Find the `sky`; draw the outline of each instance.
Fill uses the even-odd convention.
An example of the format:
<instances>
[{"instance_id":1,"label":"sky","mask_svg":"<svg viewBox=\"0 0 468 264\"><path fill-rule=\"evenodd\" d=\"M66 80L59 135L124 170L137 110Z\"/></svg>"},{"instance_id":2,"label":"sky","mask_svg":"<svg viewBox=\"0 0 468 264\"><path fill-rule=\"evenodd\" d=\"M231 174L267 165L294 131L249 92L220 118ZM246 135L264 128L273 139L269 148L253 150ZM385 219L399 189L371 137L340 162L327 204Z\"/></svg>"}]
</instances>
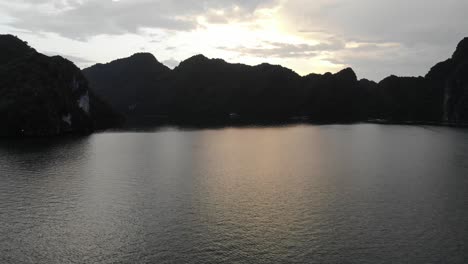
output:
<instances>
[{"instance_id":1,"label":"sky","mask_svg":"<svg viewBox=\"0 0 468 264\"><path fill-rule=\"evenodd\" d=\"M221 58L229 62L256 65L264 62L283 65L302 75L313 73L336 72L347 67L352 67L359 77L378 81L392 74L403 76L424 76L434 64L450 57L459 41L468 36L468 1L464 0L253 0L14 0L0 0L0 33L15 35L26 41L40 52L50 55L60 55L69 59L82 68L98 63L104 63L140 52L150 52L161 62L172 68L182 61L196 54L202 54L211 58Z\"/></svg>"}]
</instances>

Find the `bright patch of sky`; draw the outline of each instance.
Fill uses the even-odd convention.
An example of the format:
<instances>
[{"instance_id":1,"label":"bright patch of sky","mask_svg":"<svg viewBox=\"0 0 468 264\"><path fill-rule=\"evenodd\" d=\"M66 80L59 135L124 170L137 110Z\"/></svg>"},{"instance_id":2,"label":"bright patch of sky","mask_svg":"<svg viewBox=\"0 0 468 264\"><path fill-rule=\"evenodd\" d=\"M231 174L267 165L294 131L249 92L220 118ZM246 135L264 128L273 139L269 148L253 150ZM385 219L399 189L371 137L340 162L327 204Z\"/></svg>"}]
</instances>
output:
<instances>
[{"instance_id":1,"label":"bright patch of sky","mask_svg":"<svg viewBox=\"0 0 468 264\"><path fill-rule=\"evenodd\" d=\"M352 67L360 78L379 80L391 74L404 75L424 75L433 64L449 57L460 40L468 34L468 21L465 14L468 9L468 1L462 0L391 0L313 0L116 0L0 0L0 30L4 33L14 34L27 41L42 53L63 55L83 68L98 62L103 63L139 52L151 52L160 61L173 68L181 61L199 53L212 58L222 58L230 62L243 63L254 65L265 62L286 66L303 75L310 73L336 72L346 67Z\"/></svg>"}]
</instances>

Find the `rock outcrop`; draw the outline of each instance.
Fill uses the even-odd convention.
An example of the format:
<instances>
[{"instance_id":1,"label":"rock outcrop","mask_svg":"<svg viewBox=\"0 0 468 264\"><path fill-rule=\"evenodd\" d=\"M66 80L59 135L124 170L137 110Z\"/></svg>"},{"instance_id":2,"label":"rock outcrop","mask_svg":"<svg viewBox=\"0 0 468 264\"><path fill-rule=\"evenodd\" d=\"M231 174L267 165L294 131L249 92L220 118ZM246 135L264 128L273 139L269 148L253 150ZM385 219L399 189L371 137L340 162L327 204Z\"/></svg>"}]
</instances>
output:
<instances>
[{"instance_id":1,"label":"rock outcrop","mask_svg":"<svg viewBox=\"0 0 468 264\"><path fill-rule=\"evenodd\" d=\"M425 77L431 84L432 89L434 89L439 97L439 103L442 111L442 121L453 124L468 124L468 38L464 38L458 45L456 50L451 58L434 66Z\"/></svg>"},{"instance_id":2,"label":"rock outcrop","mask_svg":"<svg viewBox=\"0 0 468 264\"><path fill-rule=\"evenodd\" d=\"M2 123L0 127L0 136L43 136L58 135L66 133L88 133L97 128L104 128L111 124L115 125L120 120L113 112L88 89L88 82L79 69L71 62L59 56L49 57L39 53L18 38L10 35L0 35L0 119Z\"/></svg>"}]
</instances>

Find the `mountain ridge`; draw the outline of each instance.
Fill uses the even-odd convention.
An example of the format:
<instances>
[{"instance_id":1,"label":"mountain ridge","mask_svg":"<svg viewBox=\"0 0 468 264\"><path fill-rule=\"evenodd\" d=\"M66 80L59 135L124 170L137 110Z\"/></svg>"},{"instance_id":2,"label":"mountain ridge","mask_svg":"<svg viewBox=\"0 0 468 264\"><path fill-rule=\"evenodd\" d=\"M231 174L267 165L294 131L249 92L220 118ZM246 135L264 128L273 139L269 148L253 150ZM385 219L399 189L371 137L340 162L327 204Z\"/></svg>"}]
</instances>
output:
<instances>
[{"instance_id":1,"label":"mountain ridge","mask_svg":"<svg viewBox=\"0 0 468 264\"><path fill-rule=\"evenodd\" d=\"M421 123L462 126L468 124L468 37L462 40L450 58L433 66L424 77L400 77L391 75L378 82L358 78L354 70L348 67L334 73L300 75L286 67L264 63L252 66L238 63L229 63L222 59L211 59L201 54L190 57L173 69L168 68L151 53L139 53L104 64L97 64L82 70L69 61L59 56L49 57L39 53L25 42L11 35L0 35L0 116L6 125L0 126L0 135L55 135L67 133L88 133L98 128L118 127L122 116L126 118L128 128L138 127L146 117L150 126L191 123L201 125L209 123L226 124L278 122L289 122L293 120L317 123L383 122L394 123Z\"/></svg>"},{"instance_id":2,"label":"mountain ridge","mask_svg":"<svg viewBox=\"0 0 468 264\"><path fill-rule=\"evenodd\" d=\"M451 58L434 66L424 77L400 77L392 75L378 82L358 78L354 70L349 67L334 73L300 75L286 67L264 63L252 66L239 63L229 63L222 59L211 59L201 54L195 55L183 61L176 67L150 77L141 74L138 78L140 99L138 103L130 104L120 101L120 105L125 105L127 117L143 115L154 116L167 116L171 119L187 118L192 119L202 119L210 116L215 119L224 119L233 114L249 119L258 119L306 117L312 121L325 122L343 122L364 121L377 119L392 122L408 122L449 123L461 124L467 122L463 113L466 97L464 88L454 88L454 81L447 87L452 75L460 77L468 60L468 38L464 38L458 45ZM93 84L92 68L82 70ZM101 81L105 86L107 82L104 77ZM102 98L108 98L107 94L102 94ZM112 106L114 101L108 100Z\"/></svg>"}]
</instances>

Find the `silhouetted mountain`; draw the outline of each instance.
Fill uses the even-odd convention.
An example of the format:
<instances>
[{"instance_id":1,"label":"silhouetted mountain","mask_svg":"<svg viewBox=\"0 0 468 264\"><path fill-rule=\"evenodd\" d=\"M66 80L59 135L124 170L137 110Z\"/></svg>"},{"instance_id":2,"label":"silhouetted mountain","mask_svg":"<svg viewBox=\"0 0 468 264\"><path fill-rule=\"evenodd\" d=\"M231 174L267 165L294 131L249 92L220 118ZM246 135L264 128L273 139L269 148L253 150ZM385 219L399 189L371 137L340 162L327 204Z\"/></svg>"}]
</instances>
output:
<instances>
[{"instance_id":1,"label":"silhouetted mountain","mask_svg":"<svg viewBox=\"0 0 468 264\"><path fill-rule=\"evenodd\" d=\"M365 90L361 89L360 85L355 73L350 67L335 74L327 73L323 75L313 74L308 75L302 78L302 84L303 96L305 95L306 101L301 103L305 106L305 111L300 112L302 115L309 116L311 120L323 122L350 122L362 120L366 118L366 111L368 104L368 95Z\"/></svg>"},{"instance_id":2,"label":"silhouetted mountain","mask_svg":"<svg viewBox=\"0 0 468 264\"><path fill-rule=\"evenodd\" d=\"M468 40L464 39L459 45L452 58L433 67L426 77L403 77L391 76L378 83L364 79L358 80L353 70L349 68L334 74L312 74L302 77L291 70L277 65L262 64L255 66L228 63L220 59L209 59L202 55L197 55L182 62L173 70L168 69L149 54L143 55L139 54L107 64L94 66L84 71L97 93L117 110L132 119L143 116L163 116L175 122L190 120L197 122L208 120L228 121L234 118L253 121L280 120L299 118L317 122L350 122L372 120L379 120L391 122L412 122L450 124L468 124Z\"/></svg>"},{"instance_id":3,"label":"silhouetted mountain","mask_svg":"<svg viewBox=\"0 0 468 264\"><path fill-rule=\"evenodd\" d=\"M140 118L152 117L163 118L170 123L190 122L194 124L210 122L219 123L244 121L256 123L297 119L315 122L351 122L373 120L393 122L413 122L464 125L468 124L468 39L462 40L451 58L434 66L425 77L404 77L390 76L378 83L364 79L359 81L351 67L334 74L311 74L302 77L293 71L278 65L262 64L255 66L228 63L220 59L209 59L202 55L196 55L182 62L174 70L170 70L149 53L141 53L106 64L98 64L83 71L85 75L71 62L60 57L48 57L37 52L26 43L11 35L0 35L0 117L4 123L0 128L0 135L54 135L69 132L89 132L95 129L115 126L121 121L111 108L127 117L131 124L138 125Z\"/></svg>"},{"instance_id":4,"label":"silhouetted mountain","mask_svg":"<svg viewBox=\"0 0 468 264\"><path fill-rule=\"evenodd\" d=\"M182 62L171 74L170 82L168 83L169 89L173 94L171 98L174 107L168 110L169 115L175 115L179 117L188 116L198 116L198 118L211 117L225 117L234 114L251 118L262 117L267 118L288 115L293 111L292 106L288 101L296 88L300 77L291 70L278 66L266 64L255 66L250 66L239 64L231 64L219 59L208 59L199 55Z\"/></svg>"},{"instance_id":5,"label":"silhouetted mountain","mask_svg":"<svg viewBox=\"0 0 468 264\"><path fill-rule=\"evenodd\" d=\"M98 100L88 88L87 81L78 68L72 62L60 57L48 57L37 52L19 39L10 35L0 35L0 118L2 122L0 129L0 135L16 136L27 135L33 136L40 135L56 135L71 132L87 133L98 127L103 127L107 125L114 125L119 120L102 101Z\"/></svg>"},{"instance_id":6,"label":"silhouetted mountain","mask_svg":"<svg viewBox=\"0 0 468 264\"><path fill-rule=\"evenodd\" d=\"M431 84L432 89L435 90L439 98L438 102L442 110L442 118L443 122L468 124L468 38L466 38L460 42L455 52L451 58L434 66L425 77Z\"/></svg>"},{"instance_id":7,"label":"silhouetted mountain","mask_svg":"<svg viewBox=\"0 0 468 264\"><path fill-rule=\"evenodd\" d=\"M163 95L159 94L162 90L158 89L158 85L170 71L170 69L158 62L152 54L148 53L139 53L125 59L120 59L107 64L98 64L82 71L89 81L93 91L100 97L105 98L112 108L125 115L145 114L150 111L156 99Z\"/></svg>"},{"instance_id":8,"label":"silhouetted mountain","mask_svg":"<svg viewBox=\"0 0 468 264\"><path fill-rule=\"evenodd\" d=\"M394 122L408 122L412 121L417 122L435 122L439 120L438 113L439 111L437 105L433 102L434 96L431 91L429 83L425 78L419 77L404 77L390 76L381 81L378 86L380 97L381 114L380 118Z\"/></svg>"},{"instance_id":9,"label":"silhouetted mountain","mask_svg":"<svg viewBox=\"0 0 468 264\"><path fill-rule=\"evenodd\" d=\"M367 79L360 79L359 82L359 86L361 89L364 96L362 99L364 102L363 108L365 109L364 112L368 120L382 119L382 100L383 96L382 91L378 89L379 85L375 82Z\"/></svg>"},{"instance_id":10,"label":"silhouetted mountain","mask_svg":"<svg viewBox=\"0 0 468 264\"><path fill-rule=\"evenodd\" d=\"M425 77L401 77L391 76L381 81L378 86L379 94L378 98L381 106L380 113L380 118L394 122L425 122L458 125L463 125L468 124L468 39L464 39L459 44L455 52L451 58L434 66Z\"/></svg>"},{"instance_id":11,"label":"silhouetted mountain","mask_svg":"<svg viewBox=\"0 0 468 264\"><path fill-rule=\"evenodd\" d=\"M0 65L6 64L20 57L23 57L27 55L33 55L37 52L27 44L27 43L12 35L0 35Z\"/></svg>"},{"instance_id":12,"label":"silhouetted mountain","mask_svg":"<svg viewBox=\"0 0 468 264\"><path fill-rule=\"evenodd\" d=\"M359 89L359 83L353 70L346 69L336 74L314 75L303 77L291 70L277 65L263 64L255 66L228 63L220 59L209 59L202 55L196 55L182 62L173 70L159 70L150 75L147 71L136 72L134 67L134 57L123 59L104 65L99 65L83 70L97 92L119 111L126 114L130 119L140 116L164 116L174 120L224 120L235 117L253 121L264 120L286 120L294 117L309 116L315 121L326 122L356 121L365 118L365 105L367 98ZM135 100L130 100L135 90L144 95L139 97L137 105L145 105L144 110L134 110L133 115L129 114L128 109L135 105ZM130 74L124 73L119 69L132 69ZM117 75L126 80L116 82ZM154 59L152 67L160 64ZM132 79L137 83L136 87L131 85ZM123 91L127 92L125 96L118 96ZM97 88L100 83L104 83L101 88ZM126 66L116 67L117 64Z\"/></svg>"}]
</instances>

